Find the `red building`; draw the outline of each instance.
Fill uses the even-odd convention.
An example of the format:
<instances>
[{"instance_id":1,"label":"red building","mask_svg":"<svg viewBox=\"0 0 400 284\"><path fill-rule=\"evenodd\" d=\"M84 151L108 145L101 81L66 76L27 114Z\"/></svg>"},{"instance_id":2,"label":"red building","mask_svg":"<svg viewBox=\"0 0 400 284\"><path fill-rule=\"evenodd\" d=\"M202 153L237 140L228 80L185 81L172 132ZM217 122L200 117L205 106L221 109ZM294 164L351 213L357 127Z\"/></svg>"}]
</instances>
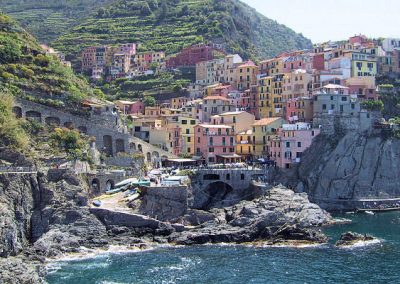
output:
<instances>
[{"instance_id":1,"label":"red building","mask_svg":"<svg viewBox=\"0 0 400 284\"><path fill-rule=\"evenodd\" d=\"M195 45L184 49L179 53L175 56L168 59L166 64L168 68L174 68L188 66L194 66L198 63L202 61L214 60L214 48L207 45Z\"/></svg>"},{"instance_id":2,"label":"red building","mask_svg":"<svg viewBox=\"0 0 400 284\"><path fill-rule=\"evenodd\" d=\"M315 54L313 58L313 68L317 70L325 70L325 64L324 53L318 53L320 54Z\"/></svg>"}]
</instances>

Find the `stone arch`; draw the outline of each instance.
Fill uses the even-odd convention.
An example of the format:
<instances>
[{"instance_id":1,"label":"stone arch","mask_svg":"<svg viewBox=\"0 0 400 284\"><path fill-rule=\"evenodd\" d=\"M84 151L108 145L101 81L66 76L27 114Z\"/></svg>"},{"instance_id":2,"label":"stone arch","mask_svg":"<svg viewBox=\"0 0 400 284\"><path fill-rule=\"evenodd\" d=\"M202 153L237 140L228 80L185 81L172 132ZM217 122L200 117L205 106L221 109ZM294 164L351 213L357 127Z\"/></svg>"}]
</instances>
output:
<instances>
[{"instance_id":1,"label":"stone arch","mask_svg":"<svg viewBox=\"0 0 400 284\"><path fill-rule=\"evenodd\" d=\"M74 126L73 122L67 121L69 122L65 122L64 124L64 128L65 127L69 129L73 129L74 127Z\"/></svg>"},{"instance_id":2,"label":"stone arch","mask_svg":"<svg viewBox=\"0 0 400 284\"><path fill-rule=\"evenodd\" d=\"M205 201L200 209L207 210L208 210L214 207L219 206L224 204L224 201L229 201L227 197L234 190L232 186L227 183L221 181L218 181L211 183L205 188L203 192L206 196L206 200Z\"/></svg>"},{"instance_id":3,"label":"stone arch","mask_svg":"<svg viewBox=\"0 0 400 284\"><path fill-rule=\"evenodd\" d=\"M85 126L79 126L78 129L78 131L84 134L87 134L87 127Z\"/></svg>"},{"instance_id":4,"label":"stone arch","mask_svg":"<svg viewBox=\"0 0 400 284\"><path fill-rule=\"evenodd\" d=\"M114 180L110 179L111 180L107 180L106 185L106 191L114 189L115 185L115 184Z\"/></svg>"},{"instance_id":5,"label":"stone arch","mask_svg":"<svg viewBox=\"0 0 400 284\"><path fill-rule=\"evenodd\" d=\"M125 151L125 143L123 139L116 139L116 152L119 153L124 153Z\"/></svg>"},{"instance_id":6,"label":"stone arch","mask_svg":"<svg viewBox=\"0 0 400 284\"><path fill-rule=\"evenodd\" d=\"M138 151L143 153L143 149L141 144L138 144Z\"/></svg>"},{"instance_id":7,"label":"stone arch","mask_svg":"<svg viewBox=\"0 0 400 284\"><path fill-rule=\"evenodd\" d=\"M151 153L149 152L147 152L146 157L147 162L151 162L152 161L151 157Z\"/></svg>"},{"instance_id":8,"label":"stone arch","mask_svg":"<svg viewBox=\"0 0 400 284\"><path fill-rule=\"evenodd\" d=\"M104 135L103 138L103 150L106 155L111 156L112 156L113 152L113 148L112 137L109 135Z\"/></svg>"},{"instance_id":9,"label":"stone arch","mask_svg":"<svg viewBox=\"0 0 400 284\"><path fill-rule=\"evenodd\" d=\"M22 108L18 106L14 106L12 110L16 118L22 118Z\"/></svg>"},{"instance_id":10,"label":"stone arch","mask_svg":"<svg viewBox=\"0 0 400 284\"><path fill-rule=\"evenodd\" d=\"M206 181L216 181L220 180L220 175L216 174L207 174L203 175L203 180Z\"/></svg>"},{"instance_id":11,"label":"stone arch","mask_svg":"<svg viewBox=\"0 0 400 284\"><path fill-rule=\"evenodd\" d=\"M100 180L98 178L94 178L91 183L91 187L92 193L97 194L101 192L101 187Z\"/></svg>"},{"instance_id":12,"label":"stone arch","mask_svg":"<svg viewBox=\"0 0 400 284\"><path fill-rule=\"evenodd\" d=\"M152 157L157 159L160 158L159 152L155 151L152 152Z\"/></svg>"},{"instance_id":13,"label":"stone arch","mask_svg":"<svg viewBox=\"0 0 400 284\"><path fill-rule=\"evenodd\" d=\"M136 143L132 142L130 144L130 150L132 151L136 151L137 147L136 148Z\"/></svg>"},{"instance_id":14,"label":"stone arch","mask_svg":"<svg viewBox=\"0 0 400 284\"><path fill-rule=\"evenodd\" d=\"M27 120L41 122L42 117L40 112L34 111L27 111L25 115Z\"/></svg>"},{"instance_id":15,"label":"stone arch","mask_svg":"<svg viewBox=\"0 0 400 284\"><path fill-rule=\"evenodd\" d=\"M50 126L60 126L61 123L60 118L56 117L46 117L45 119L45 123Z\"/></svg>"}]
</instances>

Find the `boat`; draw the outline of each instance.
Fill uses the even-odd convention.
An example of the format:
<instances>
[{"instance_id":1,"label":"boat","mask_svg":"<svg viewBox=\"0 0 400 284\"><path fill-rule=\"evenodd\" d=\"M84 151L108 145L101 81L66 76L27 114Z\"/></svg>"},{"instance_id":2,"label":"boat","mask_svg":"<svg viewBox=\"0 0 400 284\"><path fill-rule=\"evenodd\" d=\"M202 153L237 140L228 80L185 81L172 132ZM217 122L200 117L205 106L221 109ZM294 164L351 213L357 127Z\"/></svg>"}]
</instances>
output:
<instances>
[{"instance_id":1,"label":"boat","mask_svg":"<svg viewBox=\"0 0 400 284\"><path fill-rule=\"evenodd\" d=\"M118 188L123 186L127 186L125 185L130 184L137 181L139 179L135 178L130 178L125 180L124 180L114 185L116 186L113 187Z\"/></svg>"},{"instance_id":2,"label":"boat","mask_svg":"<svg viewBox=\"0 0 400 284\"><path fill-rule=\"evenodd\" d=\"M105 192L105 194L109 195L121 192L123 188L121 186L120 188L112 189Z\"/></svg>"},{"instance_id":3,"label":"boat","mask_svg":"<svg viewBox=\"0 0 400 284\"><path fill-rule=\"evenodd\" d=\"M140 196L140 194L138 193L137 193L133 194L134 195L127 197L129 198L124 199L128 202L130 202L135 200L139 198Z\"/></svg>"},{"instance_id":4,"label":"boat","mask_svg":"<svg viewBox=\"0 0 400 284\"><path fill-rule=\"evenodd\" d=\"M96 207L100 207L102 204L103 203L99 200L95 200L91 203Z\"/></svg>"},{"instance_id":5,"label":"boat","mask_svg":"<svg viewBox=\"0 0 400 284\"><path fill-rule=\"evenodd\" d=\"M374 215L376 214L372 211L366 210L368 211L363 211L367 214L370 215Z\"/></svg>"},{"instance_id":6,"label":"boat","mask_svg":"<svg viewBox=\"0 0 400 284\"><path fill-rule=\"evenodd\" d=\"M151 184L151 182L150 181L145 179L142 179L136 182L133 182L132 185L137 186L150 186Z\"/></svg>"}]
</instances>

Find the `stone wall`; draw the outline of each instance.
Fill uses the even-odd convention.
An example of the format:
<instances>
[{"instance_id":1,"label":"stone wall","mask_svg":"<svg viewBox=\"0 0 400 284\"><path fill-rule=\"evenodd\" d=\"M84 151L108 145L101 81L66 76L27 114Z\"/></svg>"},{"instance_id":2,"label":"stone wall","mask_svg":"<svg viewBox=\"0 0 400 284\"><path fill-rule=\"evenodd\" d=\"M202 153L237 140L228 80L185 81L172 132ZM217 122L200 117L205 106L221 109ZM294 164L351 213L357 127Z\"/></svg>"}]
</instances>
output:
<instances>
[{"instance_id":1,"label":"stone wall","mask_svg":"<svg viewBox=\"0 0 400 284\"><path fill-rule=\"evenodd\" d=\"M185 215L188 209L188 192L186 186L178 186L174 187L147 187L142 190L143 197L141 206L140 210L142 214L150 216L162 221L174 219Z\"/></svg>"}]
</instances>

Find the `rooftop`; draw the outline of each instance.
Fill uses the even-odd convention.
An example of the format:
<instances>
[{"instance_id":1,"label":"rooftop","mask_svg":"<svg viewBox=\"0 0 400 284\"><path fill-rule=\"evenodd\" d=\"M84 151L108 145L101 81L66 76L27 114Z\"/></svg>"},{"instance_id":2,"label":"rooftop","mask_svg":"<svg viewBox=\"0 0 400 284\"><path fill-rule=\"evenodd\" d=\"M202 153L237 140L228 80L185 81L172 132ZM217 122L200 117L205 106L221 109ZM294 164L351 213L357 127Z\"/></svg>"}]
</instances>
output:
<instances>
[{"instance_id":1,"label":"rooftop","mask_svg":"<svg viewBox=\"0 0 400 284\"><path fill-rule=\"evenodd\" d=\"M279 117L275 117L271 118L264 118L255 122L253 125L254 126L262 126L270 124L276 121L282 119Z\"/></svg>"},{"instance_id":2,"label":"rooftop","mask_svg":"<svg viewBox=\"0 0 400 284\"><path fill-rule=\"evenodd\" d=\"M216 129L220 128L225 129L230 129L233 127L226 125L215 125L201 124L198 126L205 128L212 128Z\"/></svg>"}]
</instances>

